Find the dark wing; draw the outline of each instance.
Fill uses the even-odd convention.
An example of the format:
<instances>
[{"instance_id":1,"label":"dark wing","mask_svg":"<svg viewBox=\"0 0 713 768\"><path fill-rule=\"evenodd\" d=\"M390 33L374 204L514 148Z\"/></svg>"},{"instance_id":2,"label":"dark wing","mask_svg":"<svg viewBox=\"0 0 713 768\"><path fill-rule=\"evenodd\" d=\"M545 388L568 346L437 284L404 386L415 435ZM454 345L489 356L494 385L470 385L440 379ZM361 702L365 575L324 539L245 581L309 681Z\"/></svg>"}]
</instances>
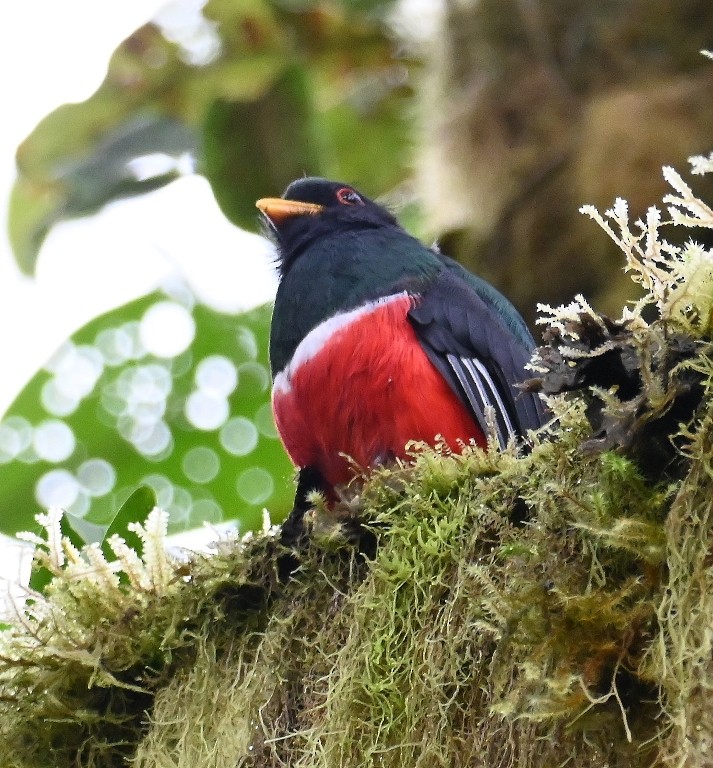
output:
<instances>
[{"instance_id":1,"label":"dark wing","mask_svg":"<svg viewBox=\"0 0 713 768\"><path fill-rule=\"evenodd\" d=\"M487 413L492 408L499 443L502 448L511 440L541 426L546 418L542 401L536 394L524 392L516 386L529 377L524 366L529 362L534 343L521 318L512 305L491 286L468 273L455 263L439 255L445 266L438 276L423 292L417 304L409 313L410 321L426 354L470 412L485 434L488 434Z\"/></svg>"}]
</instances>

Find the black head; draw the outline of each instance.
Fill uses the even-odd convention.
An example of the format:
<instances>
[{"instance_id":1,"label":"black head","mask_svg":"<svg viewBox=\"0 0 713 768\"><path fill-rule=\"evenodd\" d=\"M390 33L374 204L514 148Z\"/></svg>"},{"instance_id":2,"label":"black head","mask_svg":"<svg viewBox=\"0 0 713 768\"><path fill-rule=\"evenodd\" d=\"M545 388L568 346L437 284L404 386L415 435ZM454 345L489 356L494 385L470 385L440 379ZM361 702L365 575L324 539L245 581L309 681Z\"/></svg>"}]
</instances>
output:
<instances>
[{"instance_id":1,"label":"black head","mask_svg":"<svg viewBox=\"0 0 713 768\"><path fill-rule=\"evenodd\" d=\"M287 187L281 198L264 198L255 203L261 212L266 233L277 244L280 273L284 274L297 257L316 239L323 235L361 228L390 227L399 226L391 213L347 184L314 177L307 177L293 182Z\"/></svg>"}]
</instances>

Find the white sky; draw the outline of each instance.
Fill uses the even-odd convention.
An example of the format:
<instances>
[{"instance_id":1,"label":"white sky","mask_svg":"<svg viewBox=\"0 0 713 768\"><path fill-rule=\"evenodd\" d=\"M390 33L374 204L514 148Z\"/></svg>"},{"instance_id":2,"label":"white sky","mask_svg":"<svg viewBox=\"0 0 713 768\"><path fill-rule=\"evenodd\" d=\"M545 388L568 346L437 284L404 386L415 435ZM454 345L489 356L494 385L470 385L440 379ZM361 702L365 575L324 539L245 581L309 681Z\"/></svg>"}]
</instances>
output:
<instances>
[{"instance_id":1,"label":"white sky","mask_svg":"<svg viewBox=\"0 0 713 768\"><path fill-rule=\"evenodd\" d=\"M200 298L219 309L234 310L262 303L273 296L275 284L265 243L232 227L218 210L206 181L199 177L186 177L160 191L111 206L93 217L56 226L42 249L35 279L22 277L13 261L6 235L7 200L14 176L14 155L16 147L40 119L61 103L86 99L101 84L111 52L131 32L154 15L164 3L159 0L20 0L0 3L0 70L3 74L3 116L0 125L0 358L3 372L0 378L0 415L24 385L65 338L94 317L177 277L187 281Z\"/></svg>"}]
</instances>

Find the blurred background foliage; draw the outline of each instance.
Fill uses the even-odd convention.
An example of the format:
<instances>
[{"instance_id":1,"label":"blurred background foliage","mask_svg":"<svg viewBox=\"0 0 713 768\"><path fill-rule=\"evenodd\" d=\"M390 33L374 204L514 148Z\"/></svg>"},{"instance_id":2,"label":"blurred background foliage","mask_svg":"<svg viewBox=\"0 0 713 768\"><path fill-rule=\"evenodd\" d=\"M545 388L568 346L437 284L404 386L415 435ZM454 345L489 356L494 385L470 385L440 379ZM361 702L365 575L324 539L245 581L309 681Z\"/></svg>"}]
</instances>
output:
<instances>
[{"instance_id":1,"label":"blurred background foliage","mask_svg":"<svg viewBox=\"0 0 713 768\"><path fill-rule=\"evenodd\" d=\"M148 192L192 171L205 175L225 216L241 228L256 229L255 199L279 193L290 180L306 173L343 179L392 205L416 235L439 238L442 249L501 287L532 323L537 301L558 304L583 291L599 309L617 313L631 290L616 252L576 210L585 202L608 208L615 196L628 197L636 214L662 195L661 164L683 166L688 155L708 151L713 117L713 65L698 52L712 43L713 5L707 0L372 0L178 0L125 40L113 54L104 83L85 103L64 105L47 116L17 150L18 176L11 199L10 236L19 267L31 275L43 240L55 222L90 214L111 201ZM136 487L147 484L170 513L172 530L234 518L250 528L266 506L277 520L289 509L291 471L270 421L267 359L268 306L240 316L222 315L196 302L187 287L170 296L153 295L107 314L80 331L29 384L0 424L0 529L10 532L29 527L35 511L51 502L67 507L83 535L98 538ZM182 342L153 347L148 329L160 311Z\"/></svg>"},{"instance_id":2,"label":"blurred background foliage","mask_svg":"<svg viewBox=\"0 0 713 768\"><path fill-rule=\"evenodd\" d=\"M292 497L290 464L279 443L269 404L270 378L266 349L271 311L265 305L235 318L195 303L189 291L181 288L169 296L158 292L113 311L88 324L63 345L20 395L0 426L0 475L3 527L11 531L29 527L28 507L34 494L37 510L58 505L67 511L66 520L85 541L102 541L105 531L138 487L151 488L158 504L168 512L173 533L207 523L215 525L239 512L242 527L250 528L262 525L262 508L288 509ZM147 510L139 508L139 519L144 519Z\"/></svg>"}]
</instances>

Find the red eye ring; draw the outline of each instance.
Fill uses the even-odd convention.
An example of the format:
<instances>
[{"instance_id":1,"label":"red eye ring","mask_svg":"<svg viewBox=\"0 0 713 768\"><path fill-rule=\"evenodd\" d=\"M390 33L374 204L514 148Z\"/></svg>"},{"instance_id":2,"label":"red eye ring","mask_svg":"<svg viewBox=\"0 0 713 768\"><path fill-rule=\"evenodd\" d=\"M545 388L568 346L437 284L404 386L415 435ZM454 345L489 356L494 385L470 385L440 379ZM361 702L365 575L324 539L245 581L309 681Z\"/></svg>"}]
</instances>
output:
<instances>
[{"instance_id":1,"label":"red eye ring","mask_svg":"<svg viewBox=\"0 0 713 768\"><path fill-rule=\"evenodd\" d=\"M339 203L345 205L364 205L363 201L359 195L352 189L348 187L343 187L336 191L336 198Z\"/></svg>"}]
</instances>

